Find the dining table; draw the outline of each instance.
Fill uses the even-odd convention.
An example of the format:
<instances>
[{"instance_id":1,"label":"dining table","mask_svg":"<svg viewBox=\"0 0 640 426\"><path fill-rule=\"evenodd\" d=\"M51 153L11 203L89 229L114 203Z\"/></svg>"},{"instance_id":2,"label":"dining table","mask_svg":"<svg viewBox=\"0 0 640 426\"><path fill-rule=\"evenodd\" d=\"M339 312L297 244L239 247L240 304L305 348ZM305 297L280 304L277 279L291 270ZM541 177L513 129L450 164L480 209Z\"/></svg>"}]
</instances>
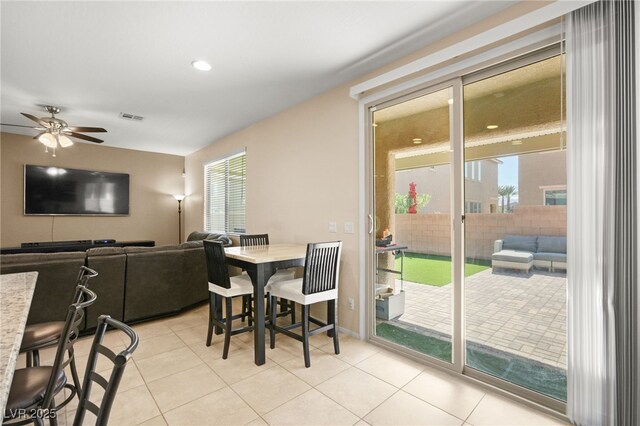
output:
<instances>
[{"instance_id":1,"label":"dining table","mask_svg":"<svg viewBox=\"0 0 640 426\"><path fill-rule=\"evenodd\" d=\"M234 266L245 270L250 277L253 285L254 306L253 310L254 334L254 359L256 365L263 365L266 359L265 350L265 305L264 301L265 287L270 277L279 269L283 269L304 266L307 246L295 244L272 244L242 247L237 246L224 248L228 265ZM220 302L216 305L221 307Z\"/></svg>"},{"instance_id":2,"label":"dining table","mask_svg":"<svg viewBox=\"0 0 640 426\"><path fill-rule=\"evenodd\" d=\"M23 336L39 272L24 272L0 275L0 413L4 413Z\"/></svg>"}]
</instances>

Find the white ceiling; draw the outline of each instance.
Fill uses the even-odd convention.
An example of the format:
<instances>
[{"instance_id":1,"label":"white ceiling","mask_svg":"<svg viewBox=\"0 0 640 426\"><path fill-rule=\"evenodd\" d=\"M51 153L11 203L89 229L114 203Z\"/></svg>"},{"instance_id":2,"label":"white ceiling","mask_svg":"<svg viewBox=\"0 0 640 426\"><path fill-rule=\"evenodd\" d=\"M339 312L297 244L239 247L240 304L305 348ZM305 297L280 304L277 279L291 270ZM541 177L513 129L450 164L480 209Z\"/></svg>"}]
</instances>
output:
<instances>
[{"instance_id":1,"label":"white ceiling","mask_svg":"<svg viewBox=\"0 0 640 426\"><path fill-rule=\"evenodd\" d=\"M40 105L53 105L62 107L60 117L73 126L95 126L107 128L108 134L94 134L105 140L104 146L186 155L214 142L220 138L399 58L513 5L517 1L334 2L13 2L1 1L1 122L28 125L32 123L18 113L25 112L41 117L46 115ZM195 71L190 64L194 59L204 59L214 67L210 72ZM145 117L143 122L126 121L118 117L121 111ZM35 135L35 130L4 126L1 131Z\"/></svg>"}]
</instances>

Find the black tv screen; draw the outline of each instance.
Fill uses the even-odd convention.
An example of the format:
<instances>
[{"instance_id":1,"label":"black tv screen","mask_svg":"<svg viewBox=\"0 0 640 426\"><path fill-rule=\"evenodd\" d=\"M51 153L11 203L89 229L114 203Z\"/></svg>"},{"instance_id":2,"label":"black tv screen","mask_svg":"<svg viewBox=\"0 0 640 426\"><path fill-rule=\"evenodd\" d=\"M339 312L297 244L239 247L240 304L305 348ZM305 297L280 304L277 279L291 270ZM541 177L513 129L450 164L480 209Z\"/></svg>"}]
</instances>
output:
<instances>
[{"instance_id":1,"label":"black tv screen","mask_svg":"<svg viewBox=\"0 0 640 426\"><path fill-rule=\"evenodd\" d=\"M29 215L129 215L129 174L114 173L35 165L25 165L24 188L24 214Z\"/></svg>"}]
</instances>

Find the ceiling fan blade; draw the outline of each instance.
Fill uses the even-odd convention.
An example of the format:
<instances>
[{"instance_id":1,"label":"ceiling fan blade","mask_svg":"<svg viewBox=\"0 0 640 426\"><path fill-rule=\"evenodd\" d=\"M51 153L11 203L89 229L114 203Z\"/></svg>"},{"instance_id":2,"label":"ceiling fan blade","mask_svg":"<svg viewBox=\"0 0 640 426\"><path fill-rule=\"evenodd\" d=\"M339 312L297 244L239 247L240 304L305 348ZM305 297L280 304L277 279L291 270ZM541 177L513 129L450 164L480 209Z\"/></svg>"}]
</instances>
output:
<instances>
[{"instance_id":1,"label":"ceiling fan blade","mask_svg":"<svg viewBox=\"0 0 640 426\"><path fill-rule=\"evenodd\" d=\"M90 132L107 132L107 130L103 128L95 127L67 127L66 126L65 131L76 132L85 132L83 133Z\"/></svg>"},{"instance_id":2,"label":"ceiling fan blade","mask_svg":"<svg viewBox=\"0 0 640 426\"><path fill-rule=\"evenodd\" d=\"M24 113L20 113L24 116L37 123L41 126L45 128L49 128L49 125L45 122L38 118L30 114Z\"/></svg>"},{"instance_id":3,"label":"ceiling fan blade","mask_svg":"<svg viewBox=\"0 0 640 426\"><path fill-rule=\"evenodd\" d=\"M0 126L8 126L19 127L35 129L39 129L41 128L30 126L24 125L20 125L4 123L0 123Z\"/></svg>"},{"instance_id":4,"label":"ceiling fan blade","mask_svg":"<svg viewBox=\"0 0 640 426\"><path fill-rule=\"evenodd\" d=\"M103 140L102 140L89 136L78 133L65 131L63 134L80 139L81 139L92 142L99 143L103 143Z\"/></svg>"}]
</instances>

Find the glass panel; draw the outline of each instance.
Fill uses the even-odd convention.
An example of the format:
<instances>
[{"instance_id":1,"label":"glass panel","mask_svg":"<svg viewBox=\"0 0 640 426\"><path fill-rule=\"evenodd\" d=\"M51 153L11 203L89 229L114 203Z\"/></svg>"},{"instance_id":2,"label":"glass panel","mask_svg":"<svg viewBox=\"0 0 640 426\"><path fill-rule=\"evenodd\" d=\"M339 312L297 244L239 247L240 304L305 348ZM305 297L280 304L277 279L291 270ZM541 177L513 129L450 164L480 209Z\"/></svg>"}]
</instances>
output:
<instances>
[{"instance_id":1,"label":"glass panel","mask_svg":"<svg viewBox=\"0 0 640 426\"><path fill-rule=\"evenodd\" d=\"M558 56L464 86L465 170L465 254L467 265L474 269L465 269L464 289L465 298L466 362L467 366L559 400L566 401L566 183L567 179L563 121L563 58Z\"/></svg>"},{"instance_id":2,"label":"glass panel","mask_svg":"<svg viewBox=\"0 0 640 426\"><path fill-rule=\"evenodd\" d=\"M446 362L452 361L452 308L451 207L451 168L450 113L451 87L412 99L374 112L374 161L376 257L376 335Z\"/></svg>"}]
</instances>

